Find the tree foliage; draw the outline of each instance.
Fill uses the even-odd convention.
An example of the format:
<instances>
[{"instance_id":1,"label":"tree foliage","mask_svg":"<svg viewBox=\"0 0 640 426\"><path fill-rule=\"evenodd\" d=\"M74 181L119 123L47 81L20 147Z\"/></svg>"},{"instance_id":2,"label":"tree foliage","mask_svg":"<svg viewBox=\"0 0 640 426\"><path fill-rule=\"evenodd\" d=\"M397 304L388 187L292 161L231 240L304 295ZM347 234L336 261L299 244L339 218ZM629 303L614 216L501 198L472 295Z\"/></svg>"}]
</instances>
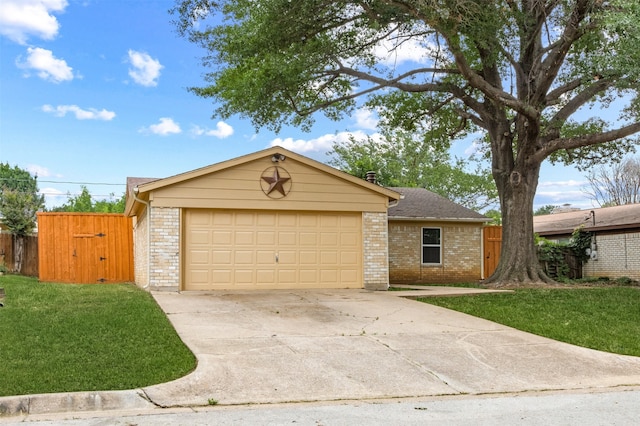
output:
<instances>
[{"instance_id":1,"label":"tree foliage","mask_svg":"<svg viewBox=\"0 0 640 426\"><path fill-rule=\"evenodd\" d=\"M173 10L178 31L205 49L206 85L189 89L197 95L220 101L215 113L223 118L238 114L251 120L255 126L280 130L283 125L295 125L309 130L318 111L335 120L363 105L378 112L383 127L420 133L425 141L437 148L447 148L453 140L481 130L491 158L492 172L499 195L504 230L501 261L489 283L536 282L547 279L537 263L533 239L533 201L543 160L587 165L617 157L634 148L640 128L640 101L638 94L640 75L640 3L636 0L352 0L304 0L179 0ZM588 107L621 108L620 116L610 122L598 114L589 114Z\"/></svg>"},{"instance_id":2,"label":"tree foliage","mask_svg":"<svg viewBox=\"0 0 640 426\"><path fill-rule=\"evenodd\" d=\"M56 212L83 212L106 213L123 213L125 208L125 197L124 193L120 198L115 199L115 194L110 194L111 200L99 200L94 202L91 194L86 186L81 186L81 193L77 195L73 196L69 193L67 195L67 202L61 206L52 208L51 211Z\"/></svg>"},{"instance_id":3,"label":"tree foliage","mask_svg":"<svg viewBox=\"0 0 640 426\"><path fill-rule=\"evenodd\" d=\"M31 234L36 226L36 213L44 207L44 196L38 193L37 179L31 176L29 172L16 166L12 167L7 163L0 163L0 213L2 216L2 221L7 228L12 234L20 236L26 236Z\"/></svg>"},{"instance_id":4,"label":"tree foliage","mask_svg":"<svg viewBox=\"0 0 640 426\"><path fill-rule=\"evenodd\" d=\"M590 171L587 177L591 189L587 191L588 195L602 207L640 203L640 157L629 157L619 163L615 163L609 166L601 166Z\"/></svg>"},{"instance_id":5,"label":"tree foliage","mask_svg":"<svg viewBox=\"0 0 640 426\"><path fill-rule=\"evenodd\" d=\"M551 205L545 205L533 211L534 216L545 215L551 214L559 206Z\"/></svg>"},{"instance_id":6,"label":"tree foliage","mask_svg":"<svg viewBox=\"0 0 640 426\"><path fill-rule=\"evenodd\" d=\"M353 175L365 179L368 171L375 171L378 184L387 187L418 187L427 189L466 207L478 211L498 203L496 188L490 173L478 164L474 174L466 171L470 165L468 161L458 160L452 162L447 151L437 150L422 140L406 132L397 131L392 135L376 137L369 136L363 140L352 138L347 143L334 143L329 164Z\"/></svg>"}]
</instances>

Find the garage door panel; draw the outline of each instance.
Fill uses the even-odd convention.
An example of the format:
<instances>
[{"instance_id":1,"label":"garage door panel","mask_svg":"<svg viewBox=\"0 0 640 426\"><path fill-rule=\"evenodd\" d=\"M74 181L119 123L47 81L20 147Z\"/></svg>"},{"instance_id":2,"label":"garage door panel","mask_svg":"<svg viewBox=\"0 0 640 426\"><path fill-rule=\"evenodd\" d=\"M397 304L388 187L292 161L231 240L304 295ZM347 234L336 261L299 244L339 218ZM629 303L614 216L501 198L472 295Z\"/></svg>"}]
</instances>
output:
<instances>
[{"instance_id":1,"label":"garage door panel","mask_svg":"<svg viewBox=\"0 0 640 426\"><path fill-rule=\"evenodd\" d=\"M278 232L278 245L283 246L297 246L297 233L294 231L280 231L282 232Z\"/></svg>"},{"instance_id":2,"label":"garage door panel","mask_svg":"<svg viewBox=\"0 0 640 426\"><path fill-rule=\"evenodd\" d=\"M296 212L205 210L192 209L185 212L185 273L185 289L203 290L207 289L294 288L350 287L363 288L361 213L318 213Z\"/></svg>"},{"instance_id":3,"label":"garage door panel","mask_svg":"<svg viewBox=\"0 0 640 426\"><path fill-rule=\"evenodd\" d=\"M360 246L360 235L354 232L346 232L340 234L340 242L341 246L358 247Z\"/></svg>"},{"instance_id":4,"label":"garage door panel","mask_svg":"<svg viewBox=\"0 0 640 426\"><path fill-rule=\"evenodd\" d=\"M297 275L297 269L278 269L278 280L280 284L294 285L298 282Z\"/></svg>"},{"instance_id":5,"label":"garage door panel","mask_svg":"<svg viewBox=\"0 0 640 426\"><path fill-rule=\"evenodd\" d=\"M272 284L270 285L276 284L276 273L275 269L256 269L256 284L259 285Z\"/></svg>"},{"instance_id":6,"label":"garage door panel","mask_svg":"<svg viewBox=\"0 0 640 426\"><path fill-rule=\"evenodd\" d=\"M191 250L191 254L192 262L195 264L207 264L210 262L209 257L209 251L197 250Z\"/></svg>"},{"instance_id":7,"label":"garage door panel","mask_svg":"<svg viewBox=\"0 0 640 426\"><path fill-rule=\"evenodd\" d=\"M280 250L278 254L278 263L281 265L294 265L298 263L298 252L296 251L290 251Z\"/></svg>"},{"instance_id":8,"label":"garage door panel","mask_svg":"<svg viewBox=\"0 0 640 426\"><path fill-rule=\"evenodd\" d=\"M344 269L340 271L340 281L344 283L356 283L358 280L358 275L359 275L357 270L352 270Z\"/></svg>"},{"instance_id":9,"label":"garage door panel","mask_svg":"<svg viewBox=\"0 0 640 426\"><path fill-rule=\"evenodd\" d=\"M256 237L255 231L235 231L235 244L238 245L255 245L255 235Z\"/></svg>"},{"instance_id":10,"label":"garage door panel","mask_svg":"<svg viewBox=\"0 0 640 426\"><path fill-rule=\"evenodd\" d=\"M316 232L309 232L301 231L299 234L299 245L302 246L316 246L318 243L318 236Z\"/></svg>"},{"instance_id":11,"label":"garage door panel","mask_svg":"<svg viewBox=\"0 0 640 426\"><path fill-rule=\"evenodd\" d=\"M236 265L243 265L244 269L246 267L244 265L255 265L255 252L251 250L236 250L235 252L234 261Z\"/></svg>"},{"instance_id":12,"label":"garage door panel","mask_svg":"<svg viewBox=\"0 0 640 426\"><path fill-rule=\"evenodd\" d=\"M339 254L334 251L324 251L320 253L320 266L337 266L338 264L338 255Z\"/></svg>"},{"instance_id":13,"label":"garage door panel","mask_svg":"<svg viewBox=\"0 0 640 426\"><path fill-rule=\"evenodd\" d=\"M273 265L274 263L275 258L275 254L274 250L257 250L256 253L256 263L259 265Z\"/></svg>"},{"instance_id":14,"label":"garage door panel","mask_svg":"<svg viewBox=\"0 0 640 426\"><path fill-rule=\"evenodd\" d=\"M196 212L195 214L205 214L209 215L210 219L210 223L214 226L224 226L231 227L234 223L234 214L231 212L227 212L219 211L215 214L211 214L212 211L204 210L205 213ZM192 209L191 211L190 209L189 214L194 214Z\"/></svg>"},{"instance_id":15,"label":"garage door panel","mask_svg":"<svg viewBox=\"0 0 640 426\"><path fill-rule=\"evenodd\" d=\"M359 265L360 263L360 253L354 252L347 252L345 251L340 253L340 263L343 265Z\"/></svg>"},{"instance_id":16,"label":"garage door panel","mask_svg":"<svg viewBox=\"0 0 640 426\"><path fill-rule=\"evenodd\" d=\"M215 285L219 283L225 283L232 282L233 275L233 271L230 269L221 269L217 268L212 271L211 277L211 281L209 284L209 288L215 288Z\"/></svg>"},{"instance_id":17,"label":"garage door panel","mask_svg":"<svg viewBox=\"0 0 640 426\"><path fill-rule=\"evenodd\" d=\"M232 231L228 230L213 230L211 233L211 238L208 244L213 244L214 246L221 245L229 245L233 243L233 235Z\"/></svg>"},{"instance_id":18,"label":"garage door panel","mask_svg":"<svg viewBox=\"0 0 640 426\"><path fill-rule=\"evenodd\" d=\"M339 236L337 232L322 232L320 235L320 245L324 246L324 247L328 246L335 247L338 245L338 240Z\"/></svg>"},{"instance_id":19,"label":"garage door panel","mask_svg":"<svg viewBox=\"0 0 640 426\"><path fill-rule=\"evenodd\" d=\"M256 218L256 214L251 212L236 212L234 216L235 220L234 219L234 224L237 226L252 226L255 224Z\"/></svg>"},{"instance_id":20,"label":"garage door panel","mask_svg":"<svg viewBox=\"0 0 640 426\"><path fill-rule=\"evenodd\" d=\"M267 245L275 245L276 243L276 235L275 231L257 231L256 234L256 244L260 246Z\"/></svg>"},{"instance_id":21,"label":"garage door panel","mask_svg":"<svg viewBox=\"0 0 640 426\"><path fill-rule=\"evenodd\" d=\"M319 280L318 273L317 269L300 269L299 274L299 280L301 284L305 285L314 284L318 282Z\"/></svg>"},{"instance_id":22,"label":"garage door panel","mask_svg":"<svg viewBox=\"0 0 640 426\"><path fill-rule=\"evenodd\" d=\"M251 285L255 284L254 269L235 269L234 280L237 284L251 284Z\"/></svg>"},{"instance_id":23,"label":"garage door panel","mask_svg":"<svg viewBox=\"0 0 640 426\"><path fill-rule=\"evenodd\" d=\"M300 265L316 265L317 263L318 256L316 251L306 250L301 250L299 253L299 261Z\"/></svg>"},{"instance_id":24,"label":"garage door panel","mask_svg":"<svg viewBox=\"0 0 640 426\"><path fill-rule=\"evenodd\" d=\"M209 244L211 238L210 235L209 231L203 230L192 230L190 233L190 237L192 242L194 245L199 244Z\"/></svg>"}]
</instances>

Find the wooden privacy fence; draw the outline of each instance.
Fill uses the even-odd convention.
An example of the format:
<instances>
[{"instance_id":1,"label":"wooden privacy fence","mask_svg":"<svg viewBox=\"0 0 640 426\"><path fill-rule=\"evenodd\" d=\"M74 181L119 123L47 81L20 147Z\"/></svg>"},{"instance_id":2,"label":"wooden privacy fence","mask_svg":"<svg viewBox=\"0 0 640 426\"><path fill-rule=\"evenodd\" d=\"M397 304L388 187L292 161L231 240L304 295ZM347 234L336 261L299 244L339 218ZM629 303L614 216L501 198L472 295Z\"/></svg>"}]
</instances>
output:
<instances>
[{"instance_id":1,"label":"wooden privacy fence","mask_svg":"<svg viewBox=\"0 0 640 426\"><path fill-rule=\"evenodd\" d=\"M69 283L105 283L130 282L134 281L132 219L120 214L72 213L38 213L39 279L43 281L51 281Z\"/></svg>"},{"instance_id":2,"label":"wooden privacy fence","mask_svg":"<svg viewBox=\"0 0 640 426\"><path fill-rule=\"evenodd\" d=\"M0 234L0 264L4 264L9 271L18 273L22 275L31 276L38 276L38 238L34 236L23 237L23 245L22 264L20 270L17 270L15 263L14 255L16 247L16 238L12 234L4 232Z\"/></svg>"},{"instance_id":3,"label":"wooden privacy fence","mask_svg":"<svg viewBox=\"0 0 640 426\"><path fill-rule=\"evenodd\" d=\"M502 226L488 226L483 228L484 266L484 279L488 278L493 274L499 263L501 251L502 233Z\"/></svg>"}]
</instances>

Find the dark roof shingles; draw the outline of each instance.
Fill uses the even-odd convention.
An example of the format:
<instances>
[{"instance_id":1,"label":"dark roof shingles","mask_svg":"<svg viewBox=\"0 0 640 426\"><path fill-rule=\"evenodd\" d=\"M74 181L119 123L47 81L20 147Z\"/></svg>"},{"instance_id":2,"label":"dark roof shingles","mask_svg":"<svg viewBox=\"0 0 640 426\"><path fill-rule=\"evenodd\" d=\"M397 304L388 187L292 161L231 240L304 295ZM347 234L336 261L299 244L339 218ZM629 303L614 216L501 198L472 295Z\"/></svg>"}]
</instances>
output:
<instances>
[{"instance_id":1,"label":"dark roof shingles","mask_svg":"<svg viewBox=\"0 0 640 426\"><path fill-rule=\"evenodd\" d=\"M453 202L439 195L425 189L419 188L389 187L388 189L395 191L401 194L402 196L397 205L389 208L388 213L389 218L435 219L464 220L480 221L484 220L489 221L489 219L481 214Z\"/></svg>"}]
</instances>

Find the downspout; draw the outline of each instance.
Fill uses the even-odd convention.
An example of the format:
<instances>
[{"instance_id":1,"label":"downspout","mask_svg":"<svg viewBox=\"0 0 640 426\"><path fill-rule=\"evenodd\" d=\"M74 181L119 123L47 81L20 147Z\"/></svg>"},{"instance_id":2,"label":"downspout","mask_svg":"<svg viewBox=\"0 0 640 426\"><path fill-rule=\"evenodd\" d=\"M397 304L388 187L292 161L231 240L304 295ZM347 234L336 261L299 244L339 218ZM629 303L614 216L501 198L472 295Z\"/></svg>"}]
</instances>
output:
<instances>
[{"instance_id":1,"label":"downspout","mask_svg":"<svg viewBox=\"0 0 640 426\"><path fill-rule=\"evenodd\" d=\"M141 203L145 205L147 209L147 249L148 253L147 256L147 284L143 286L143 289L147 289L149 287L151 279L150 273L151 267L150 269L151 258L150 256L151 250L150 244L151 240L150 236L151 226L151 218L150 203L139 198L138 197L139 190L137 186L132 190L134 200Z\"/></svg>"}]
</instances>

